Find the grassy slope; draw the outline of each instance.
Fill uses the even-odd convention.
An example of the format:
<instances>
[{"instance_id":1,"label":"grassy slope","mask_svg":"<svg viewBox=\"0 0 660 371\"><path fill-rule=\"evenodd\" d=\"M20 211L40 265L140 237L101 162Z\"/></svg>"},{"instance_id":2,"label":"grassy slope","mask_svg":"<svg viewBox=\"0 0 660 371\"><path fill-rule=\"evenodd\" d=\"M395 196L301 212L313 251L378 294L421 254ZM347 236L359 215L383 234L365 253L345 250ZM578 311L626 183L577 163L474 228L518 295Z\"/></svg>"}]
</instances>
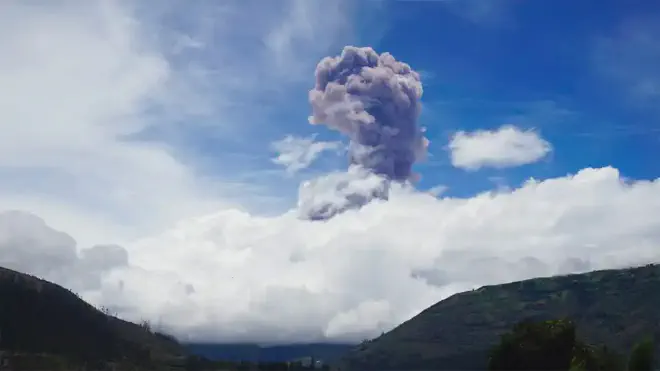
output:
<instances>
[{"instance_id":1,"label":"grassy slope","mask_svg":"<svg viewBox=\"0 0 660 371\"><path fill-rule=\"evenodd\" d=\"M144 363L174 357L185 352L183 348L173 340L154 334L141 326L106 315L82 300L71 292L55 284L21 273L0 267L0 349L23 353L44 353L62 356L67 359L83 362L122 360L132 363Z\"/></svg>"},{"instance_id":2,"label":"grassy slope","mask_svg":"<svg viewBox=\"0 0 660 371\"><path fill-rule=\"evenodd\" d=\"M660 329L660 266L651 265L637 268L599 271L583 274L534 279L501 285L488 286L469 292L454 295L436 304L384 335L354 349L344 359L344 367L363 370L376 369L484 369L488 349L498 341L501 334L511 329L516 322L525 319L545 319L568 317L576 321L579 336L592 343L603 343L625 352L637 341L646 335L656 335Z\"/></svg>"}]
</instances>

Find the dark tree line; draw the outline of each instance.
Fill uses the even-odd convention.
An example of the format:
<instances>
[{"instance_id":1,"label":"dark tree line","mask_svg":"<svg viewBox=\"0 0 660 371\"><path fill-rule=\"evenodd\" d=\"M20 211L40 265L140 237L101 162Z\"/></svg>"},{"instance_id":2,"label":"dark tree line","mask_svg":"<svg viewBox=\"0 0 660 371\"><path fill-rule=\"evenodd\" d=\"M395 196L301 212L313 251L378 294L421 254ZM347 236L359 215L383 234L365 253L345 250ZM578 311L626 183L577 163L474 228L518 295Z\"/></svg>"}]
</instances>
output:
<instances>
[{"instance_id":1,"label":"dark tree line","mask_svg":"<svg viewBox=\"0 0 660 371\"><path fill-rule=\"evenodd\" d=\"M525 321L518 324L508 333L504 334L498 344L491 349L488 366L489 370L522 370L556 371L560 370L581 371L653 371L654 359L654 344L651 338L644 339L635 345L627 358L606 346L589 344L577 338L575 324L569 320L551 320L539 322Z\"/></svg>"},{"instance_id":2,"label":"dark tree line","mask_svg":"<svg viewBox=\"0 0 660 371\"><path fill-rule=\"evenodd\" d=\"M187 357L184 367L185 371L219 370L246 371L290 371L317 370L312 366L307 366L294 362L255 362L243 361L239 362L223 361L213 361L201 356L193 355ZM329 370L329 367L326 365L318 371L325 371Z\"/></svg>"}]
</instances>

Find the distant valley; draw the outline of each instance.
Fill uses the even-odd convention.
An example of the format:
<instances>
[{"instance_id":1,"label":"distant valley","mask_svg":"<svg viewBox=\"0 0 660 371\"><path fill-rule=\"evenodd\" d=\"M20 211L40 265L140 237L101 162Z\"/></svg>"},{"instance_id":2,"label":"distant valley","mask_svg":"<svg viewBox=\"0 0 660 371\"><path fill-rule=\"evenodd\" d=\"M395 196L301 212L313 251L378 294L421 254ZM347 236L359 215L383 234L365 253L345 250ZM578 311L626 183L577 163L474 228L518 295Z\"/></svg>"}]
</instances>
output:
<instances>
[{"instance_id":1,"label":"distant valley","mask_svg":"<svg viewBox=\"0 0 660 371\"><path fill-rule=\"evenodd\" d=\"M284 362L304 357L310 357L328 362L336 361L350 350L356 346L356 344L327 344L323 343L297 344L270 346L261 346L254 344L209 344L197 343L195 344L186 344L186 347L191 353L203 356L212 360L243 361L278 362Z\"/></svg>"}]
</instances>

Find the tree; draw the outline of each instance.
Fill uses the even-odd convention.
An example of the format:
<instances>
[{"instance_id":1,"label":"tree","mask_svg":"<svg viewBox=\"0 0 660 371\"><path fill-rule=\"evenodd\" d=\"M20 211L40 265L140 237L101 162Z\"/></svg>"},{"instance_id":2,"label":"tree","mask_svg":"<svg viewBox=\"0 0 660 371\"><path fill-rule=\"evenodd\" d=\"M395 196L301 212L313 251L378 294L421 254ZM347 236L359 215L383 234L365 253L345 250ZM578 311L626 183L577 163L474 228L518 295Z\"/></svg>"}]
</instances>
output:
<instances>
[{"instance_id":1,"label":"tree","mask_svg":"<svg viewBox=\"0 0 660 371\"><path fill-rule=\"evenodd\" d=\"M523 321L515 326L512 332L503 335L499 344L491 350L488 366L489 370L569 370L573 359L573 351L576 343L575 326L570 320L553 320L540 322Z\"/></svg>"},{"instance_id":2,"label":"tree","mask_svg":"<svg viewBox=\"0 0 660 371\"><path fill-rule=\"evenodd\" d=\"M571 370L578 371L623 371L625 368L625 363L623 357L616 352L606 346L593 346L577 340L573 352L573 357L571 363Z\"/></svg>"},{"instance_id":3,"label":"tree","mask_svg":"<svg viewBox=\"0 0 660 371\"><path fill-rule=\"evenodd\" d=\"M649 371L653 370L654 346L653 341L650 337L641 341L634 346L631 352L628 364L628 371Z\"/></svg>"},{"instance_id":4,"label":"tree","mask_svg":"<svg viewBox=\"0 0 660 371\"><path fill-rule=\"evenodd\" d=\"M152 333L152 328L151 323L147 320L142 320L139 325L142 328L146 331L150 333Z\"/></svg>"}]
</instances>

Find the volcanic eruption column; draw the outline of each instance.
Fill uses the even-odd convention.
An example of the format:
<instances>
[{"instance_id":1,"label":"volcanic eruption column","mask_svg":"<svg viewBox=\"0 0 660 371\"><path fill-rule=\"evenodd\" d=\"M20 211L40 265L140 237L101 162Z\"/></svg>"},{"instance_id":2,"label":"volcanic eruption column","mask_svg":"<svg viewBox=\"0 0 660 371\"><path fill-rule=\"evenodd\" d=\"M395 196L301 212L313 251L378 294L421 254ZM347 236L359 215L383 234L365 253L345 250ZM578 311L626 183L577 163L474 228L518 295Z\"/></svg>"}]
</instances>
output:
<instances>
[{"instance_id":1,"label":"volcanic eruption column","mask_svg":"<svg viewBox=\"0 0 660 371\"><path fill-rule=\"evenodd\" d=\"M412 171L412 165L425 156L428 142L417 122L421 108L420 100L423 90L419 74L411 69L409 65L398 61L389 53L378 54L370 47L361 47L346 46L340 56L323 58L318 64L315 73L316 79L315 86L309 93L309 98L312 108L312 114L309 118L310 124L322 124L345 135L350 139L349 152L349 160L351 165L360 167L389 181L403 182L416 179ZM359 206L369 201L362 197L360 201L348 202L344 209ZM330 213L320 213L328 217L342 210ZM322 219L326 218L310 215L309 219ZM377 193L368 198L379 197Z\"/></svg>"}]
</instances>

